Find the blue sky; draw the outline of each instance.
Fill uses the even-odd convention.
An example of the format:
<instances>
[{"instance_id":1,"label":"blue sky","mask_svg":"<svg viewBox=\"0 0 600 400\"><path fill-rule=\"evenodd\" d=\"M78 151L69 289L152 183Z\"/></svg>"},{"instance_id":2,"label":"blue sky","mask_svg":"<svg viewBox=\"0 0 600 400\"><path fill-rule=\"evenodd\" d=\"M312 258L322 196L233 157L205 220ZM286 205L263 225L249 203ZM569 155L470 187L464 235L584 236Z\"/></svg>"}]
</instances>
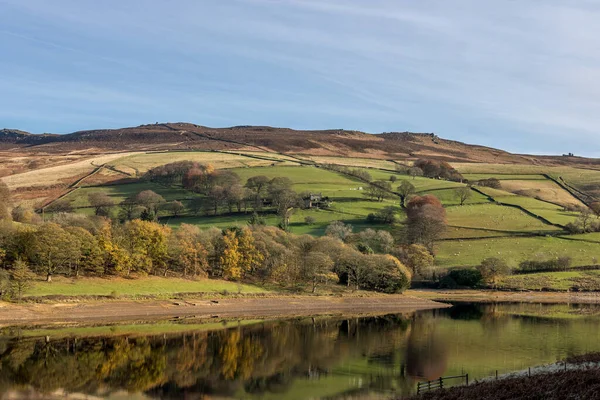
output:
<instances>
[{"instance_id":1,"label":"blue sky","mask_svg":"<svg viewBox=\"0 0 600 400\"><path fill-rule=\"evenodd\" d=\"M62 133L86 129L132 126L145 123L185 121L209 126L266 125L304 129L346 128L370 132L403 131L435 132L442 137L527 153L573 153L600 157L600 1L513 0L170 0L0 0L0 126L32 131Z\"/></svg>"}]
</instances>

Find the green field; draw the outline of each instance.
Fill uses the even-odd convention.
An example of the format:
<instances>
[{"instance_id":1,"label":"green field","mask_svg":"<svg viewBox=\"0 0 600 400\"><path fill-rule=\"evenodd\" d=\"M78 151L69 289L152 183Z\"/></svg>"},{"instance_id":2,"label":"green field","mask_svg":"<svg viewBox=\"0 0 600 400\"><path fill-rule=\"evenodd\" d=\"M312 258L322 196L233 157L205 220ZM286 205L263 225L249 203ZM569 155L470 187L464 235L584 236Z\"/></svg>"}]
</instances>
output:
<instances>
[{"instance_id":1,"label":"green field","mask_svg":"<svg viewBox=\"0 0 600 400\"><path fill-rule=\"evenodd\" d=\"M256 286L220 280L204 279L195 280L176 278L165 278L154 276L149 276L144 278L129 279L121 278L104 279L100 278L88 278L72 279L57 277L50 283L44 281L37 282L27 293L27 297L52 296L58 295L63 296L107 296L113 294L132 297L149 295L160 296L166 296L178 293L219 293L225 291L232 293L266 293L267 291Z\"/></svg>"},{"instance_id":2,"label":"green field","mask_svg":"<svg viewBox=\"0 0 600 400\"><path fill-rule=\"evenodd\" d=\"M530 216L516 208L506 207L494 204L481 204L479 205L466 205L459 207L452 207L447 209L447 220L449 225L470 228L480 228L489 230L493 230L513 232L535 232L556 231L560 228L546 224L535 218Z\"/></svg>"},{"instance_id":3,"label":"green field","mask_svg":"<svg viewBox=\"0 0 600 400\"><path fill-rule=\"evenodd\" d=\"M573 222L577 219L578 213L566 211L561 207L554 204L532 198L521 196L508 196L504 197L495 197L495 201L519 206L534 214L542 217L555 224L564 225L568 224L569 222Z\"/></svg>"},{"instance_id":4,"label":"green field","mask_svg":"<svg viewBox=\"0 0 600 400\"><path fill-rule=\"evenodd\" d=\"M525 289L530 290L554 290L565 291L575 289L589 291L600 291L600 270L594 270L592 271L578 271L556 272L516 275L504 277L499 284L501 288L521 290Z\"/></svg>"},{"instance_id":5,"label":"green field","mask_svg":"<svg viewBox=\"0 0 600 400\"><path fill-rule=\"evenodd\" d=\"M600 249L597 243L583 241L578 239L581 235L573 235L568 237L576 240L568 240L557 237L516 237L469 240L456 240L439 242L436 246L437 253L435 263L439 268L462 267L475 267L484 259L490 257L497 257L506 260L509 265L515 269L521 261L530 260L546 260L564 256L571 256L573 266L593 265L596 257L600 257Z\"/></svg>"},{"instance_id":6,"label":"green field","mask_svg":"<svg viewBox=\"0 0 600 400\"><path fill-rule=\"evenodd\" d=\"M166 187L152 182L140 182L138 183L132 183L117 185L86 187L79 188L65 198L72 201L73 207L90 207L88 196L93 193L100 192L104 192L114 199L117 203L122 201L131 196L134 196L144 190L151 190L164 197L166 201L179 200L185 200L200 196L189 191L179 188Z\"/></svg>"}]
</instances>

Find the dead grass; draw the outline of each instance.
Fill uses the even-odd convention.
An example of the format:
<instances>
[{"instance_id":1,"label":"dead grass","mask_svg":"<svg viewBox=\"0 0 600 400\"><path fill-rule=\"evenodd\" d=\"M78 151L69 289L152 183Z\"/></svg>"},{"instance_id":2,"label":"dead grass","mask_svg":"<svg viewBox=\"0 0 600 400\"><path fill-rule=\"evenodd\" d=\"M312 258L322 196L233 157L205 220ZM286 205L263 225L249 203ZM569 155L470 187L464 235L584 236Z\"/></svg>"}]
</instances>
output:
<instances>
[{"instance_id":1,"label":"dead grass","mask_svg":"<svg viewBox=\"0 0 600 400\"><path fill-rule=\"evenodd\" d=\"M503 180L501 183L503 189L510 192L524 196L531 197L557 204L564 205L574 205L583 206L583 203L574 197L568 192L552 181L548 180Z\"/></svg>"},{"instance_id":2,"label":"dead grass","mask_svg":"<svg viewBox=\"0 0 600 400\"><path fill-rule=\"evenodd\" d=\"M1 178L8 186L12 190L25 187L47 186L62 183L66 180L76 181L78 177L82 176L93 171L98 166L111 161L121 158L125 155L134 153L122 153L118 154L110 154L88 158L83 160L70 163L36 170L9 176Z\"/></svg>"}]
</instances>

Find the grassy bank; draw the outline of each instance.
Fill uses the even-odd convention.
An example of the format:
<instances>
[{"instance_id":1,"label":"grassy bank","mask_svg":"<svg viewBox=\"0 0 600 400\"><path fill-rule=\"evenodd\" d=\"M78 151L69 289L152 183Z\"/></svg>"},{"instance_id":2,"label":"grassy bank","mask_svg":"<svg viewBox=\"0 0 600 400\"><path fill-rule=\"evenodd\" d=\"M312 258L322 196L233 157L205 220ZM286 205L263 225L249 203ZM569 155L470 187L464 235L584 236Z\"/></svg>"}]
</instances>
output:
<instances>
[{"instance_id":1,"label":"grassy bank","mask_svg":"<svg viewBox=\"0 0 600 400\"><path fill-rule=\"evenodd\" d=\"M191 280L179 278L164 278L152 276L141 278L132 279L118 278L87 278L73 279L62 277L55 277L52 282L39 281L35 283L31 289L27 291L26 298L33 299L37 297L54 296L113 296L117 297L155 296L160 297L180 293L214 293L249 294L268 293L269 291L257 286L220 280L207 279Z\"/></svg>"}]
</instances>

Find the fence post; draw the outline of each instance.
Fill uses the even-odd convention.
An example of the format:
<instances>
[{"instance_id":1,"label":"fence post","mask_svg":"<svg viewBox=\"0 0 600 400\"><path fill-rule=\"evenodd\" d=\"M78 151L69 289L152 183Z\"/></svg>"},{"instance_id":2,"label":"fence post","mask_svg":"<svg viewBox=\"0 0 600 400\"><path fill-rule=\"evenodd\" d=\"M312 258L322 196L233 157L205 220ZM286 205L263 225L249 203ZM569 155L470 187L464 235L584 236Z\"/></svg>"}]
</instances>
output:
<instances>
[{"instance_id":1,"label":"fence post","mask_svg":"<svg viewBox=\"0 0 600 400\"><path fill-rule=\"evenodd\" d=\"M496 380L498 380L498 370L496 370L495 377L496 375Z\"/></svg>"},{"instance_id":2,"label":"fence post","mask_svg":"<svg viewBox=\"0 0 600 400\"><path fill-rule=\"evenodd\" d=\"M440 389L443 389L443 379L441 376L439 379Z\"/></svg>"},{"instance_id":3,"label":"fence post","mask_svg":"<svg viewBox=\"0 0 600 400\"><path fill-rule=\"evenodd\" d=\"M469 383L469 377L468 373L466 375L465 373L466 382L467 387Z\"/></svg>"}]
</instances>

